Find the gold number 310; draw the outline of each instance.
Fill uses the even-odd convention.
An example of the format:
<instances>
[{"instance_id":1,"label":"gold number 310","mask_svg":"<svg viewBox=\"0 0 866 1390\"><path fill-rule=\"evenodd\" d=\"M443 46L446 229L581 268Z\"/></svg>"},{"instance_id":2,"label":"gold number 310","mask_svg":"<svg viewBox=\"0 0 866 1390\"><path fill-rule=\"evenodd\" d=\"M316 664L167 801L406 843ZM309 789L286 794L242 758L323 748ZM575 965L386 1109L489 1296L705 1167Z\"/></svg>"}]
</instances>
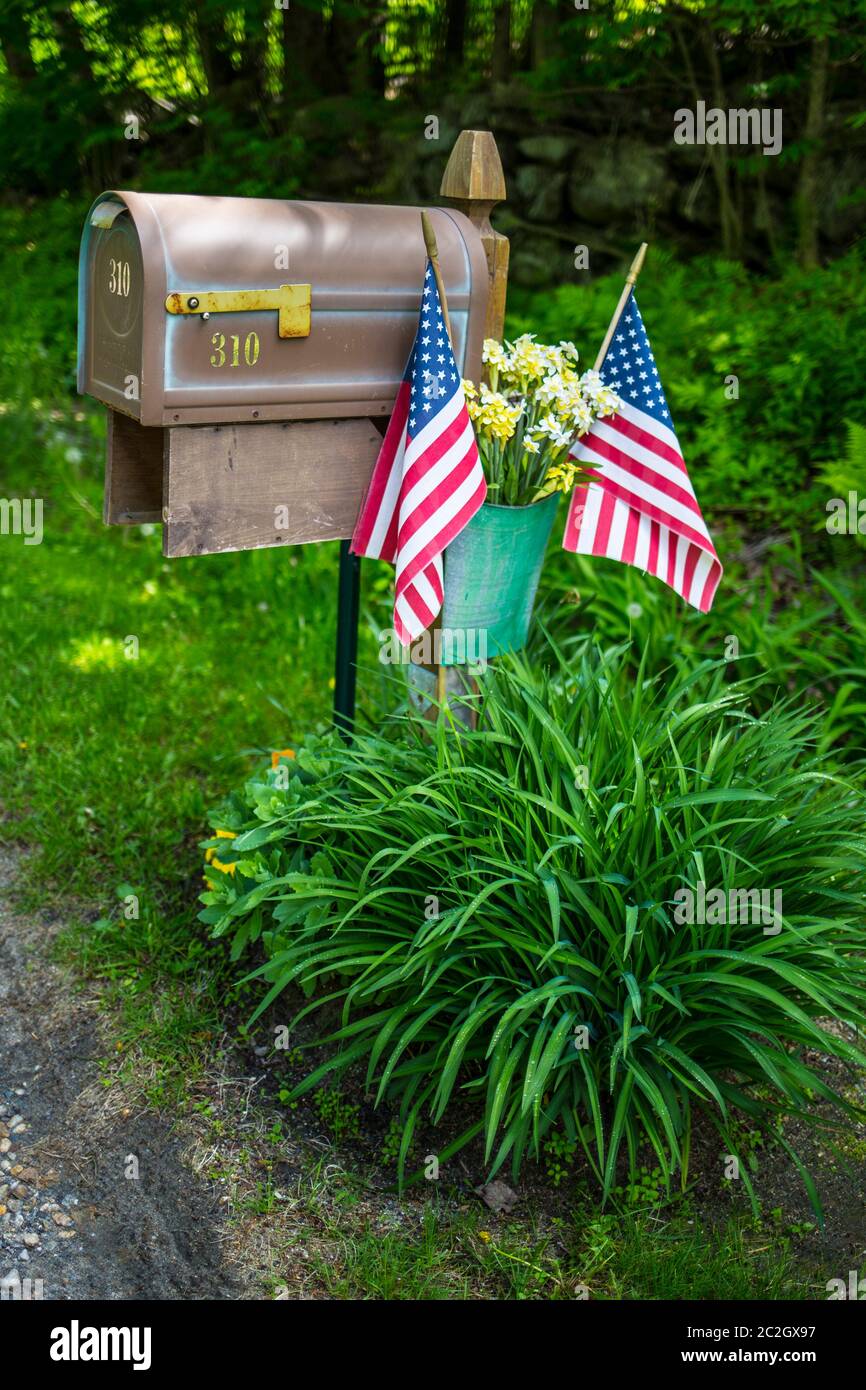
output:
<instances>
[{"instance_id":1,"label":"gold number 310","mask_svg":"<svg viewBox=\"0 0 866 1390\"><path fill-rule=\"evenodd\" d=\"M226 351L226 336L222 333L214 333L211 340L214 351L210 357L210 364L217 369L229 364L232 368L241 365L241 339L239 335L230 335L231 348L229 357ZM243 341L243 363L250 368L257 363L260 351L259 335L253 331L247 334Z\"/></svg>"}]
</instances>

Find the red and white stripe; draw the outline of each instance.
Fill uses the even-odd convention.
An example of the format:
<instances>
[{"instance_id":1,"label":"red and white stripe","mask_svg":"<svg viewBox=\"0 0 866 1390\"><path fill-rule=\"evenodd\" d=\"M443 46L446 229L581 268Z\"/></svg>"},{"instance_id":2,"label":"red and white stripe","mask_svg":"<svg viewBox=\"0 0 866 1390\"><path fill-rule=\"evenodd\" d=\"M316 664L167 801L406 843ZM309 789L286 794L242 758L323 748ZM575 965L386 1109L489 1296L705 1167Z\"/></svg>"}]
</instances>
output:
<instances>
[{"instance_id":1,"label":"red and white stripe","mask_svg":"<svg viewBox=\"0 0 866 1390\"><path fill-rule=\"evenodd\" d=\"M443 553L483 503L487 488L461 385L429 422L410 437L408 430L410 384L403 381L353 538L352 548L355 553L388 560L396 564L394 628L400 642L407 646L425 630L441 610L443 599Z\"/></svg>"},{"instance_id":2,"label":"red and white stripe","mask_svg":"<svg viewBox=\"0 0 866 1390\"><path fill-rule=\"evenodd\" d=\"M578 441L571 453L589 470L591 482L574 488L562 545L572 552L613 558L653 574L701 612L709 611L723 571L698 504L674 431L631 404L623 402L617 415L597 420L588 434Z\"/></svg>"}]
</instances>

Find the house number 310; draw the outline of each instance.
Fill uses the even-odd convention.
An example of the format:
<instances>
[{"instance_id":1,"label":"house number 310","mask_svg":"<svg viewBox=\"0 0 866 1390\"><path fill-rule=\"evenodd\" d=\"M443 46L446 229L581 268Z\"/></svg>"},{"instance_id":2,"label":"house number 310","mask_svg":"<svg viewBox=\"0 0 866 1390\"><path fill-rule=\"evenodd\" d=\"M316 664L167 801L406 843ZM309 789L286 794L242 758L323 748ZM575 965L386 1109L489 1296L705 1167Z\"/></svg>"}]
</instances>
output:
<instances>
[{"instance_id":1,"label":"house number 310","mask_svg":"<svg viewBox=\"0 0 866 1390\"><path fill-rule=\"evenodd\" d=\"M243 364L249 367L255 366L259 358L260 346L258 334L252 330L242 340L240 335L229 335L230 348L226 348L226 335L222 333L214 333L211 340L214 351L209 358L212 367L221 368L227 365L237 367Z\"/></svg>"}]
</instances>

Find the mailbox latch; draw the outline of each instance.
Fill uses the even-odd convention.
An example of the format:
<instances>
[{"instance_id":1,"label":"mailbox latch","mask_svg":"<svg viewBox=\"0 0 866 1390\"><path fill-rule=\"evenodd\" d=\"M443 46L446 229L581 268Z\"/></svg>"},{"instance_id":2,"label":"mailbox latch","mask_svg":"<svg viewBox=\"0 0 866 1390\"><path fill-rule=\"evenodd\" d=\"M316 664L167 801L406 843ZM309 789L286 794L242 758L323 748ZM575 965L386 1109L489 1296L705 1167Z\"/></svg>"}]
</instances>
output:
<instances>
[{"instance_id":1,"label":"mailbox latch","mask_svg":"<svg viewBox=\"0 0 866 1390\"><path fill-rule=\"evenodd\" d=\"M278 333L280 338L295 338L309 336L311 327L311 284L284 284L275 289L173 292L168 294L165 303L166 310L173 314L197 314L207 316L214 313L272 310L278 311Z\"/></svg>"}]
</instances>

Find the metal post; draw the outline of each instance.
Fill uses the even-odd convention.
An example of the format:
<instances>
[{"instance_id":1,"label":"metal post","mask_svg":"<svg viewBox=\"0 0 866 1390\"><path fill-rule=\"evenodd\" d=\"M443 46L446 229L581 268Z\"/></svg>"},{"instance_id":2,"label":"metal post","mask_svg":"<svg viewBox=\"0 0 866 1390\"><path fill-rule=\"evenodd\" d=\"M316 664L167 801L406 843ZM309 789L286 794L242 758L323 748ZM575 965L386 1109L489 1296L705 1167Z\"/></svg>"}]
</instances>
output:
<instances>
[{"instance_id":1,"label":"metal post","mask_svg":"<svg viewBox=\"0 0 866 1390\"><path fill-rule=\"evenodd\" d=\"M333 716L335 726L348 737L354 729L355 711L358 633L360 592L360 556L350 552L350 540L341 540L340 547L335 677Z\"/></svg>"}]
</instances>

